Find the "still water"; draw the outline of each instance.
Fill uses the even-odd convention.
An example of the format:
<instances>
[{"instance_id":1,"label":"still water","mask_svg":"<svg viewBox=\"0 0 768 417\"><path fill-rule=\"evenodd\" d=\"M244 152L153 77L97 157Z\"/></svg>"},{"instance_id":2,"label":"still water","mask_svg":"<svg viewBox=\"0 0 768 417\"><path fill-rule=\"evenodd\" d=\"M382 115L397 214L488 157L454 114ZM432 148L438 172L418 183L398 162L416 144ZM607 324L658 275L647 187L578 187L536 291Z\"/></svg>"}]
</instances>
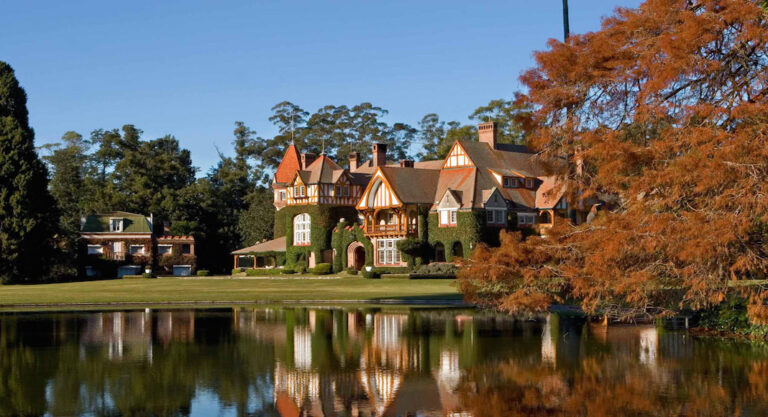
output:
<instances>
[{"instance_id":1,"label":"still water","mask_svg":"<svg viewBox=\"0 0 768 417\"><path fill-rule=\"evenodd\" d=\"M245 415L288 416L572 416L679 416L768 415L768 349L757 344L690 337L684 332L637 326L595 327L578 320L551 315L535 322L468 310L387 308L379 309L239 308L220 310L151 310L112 312L0 314L0 415L160 415L226 416Z\"/></svg>"}]
</instances>

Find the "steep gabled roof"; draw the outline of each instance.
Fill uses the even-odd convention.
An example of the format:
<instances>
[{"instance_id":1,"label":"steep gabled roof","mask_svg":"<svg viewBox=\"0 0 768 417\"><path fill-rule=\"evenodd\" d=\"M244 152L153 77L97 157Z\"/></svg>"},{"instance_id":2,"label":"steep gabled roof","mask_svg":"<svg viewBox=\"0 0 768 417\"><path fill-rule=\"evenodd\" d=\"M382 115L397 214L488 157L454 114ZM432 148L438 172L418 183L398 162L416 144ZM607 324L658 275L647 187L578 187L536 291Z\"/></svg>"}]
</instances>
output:
<instances>
[{"instance_id":1,"label":"steep gabled roof","mask_svg":"<svg viewBox=\"0 0 768 417\"><path fill-rule=\"evenodd\" d=\"M475 188L477 172L477 168L473 167L466 167L462 168L455 168L439 171L438 183L436 188L433 202L437 204L450 189L461 195L461 208L469 208L473 207L475 200Z\"/></svg>"},{"instance_id":2,"label":"steep gabled roof","mask_svg":"<svg viewBox=\"0 0 768 417\"><path fill-rule=\"evenodd\" d=\"M559 180L556 176L548 176L546 177L541 177L542 183L536 191L536 208L546 209L547 208L554 208L563 196L565 194L566 188Z\"/></svg>"},{"instance_id":3,"label":"steep gabled roof","mask_svg":"<svg viewBox=\"0 0 768 417\"><path fill-rule=\"evenodd\" d=\"M488 168L496 170L512 170L527 177L534 177L541 173L541 169L537 167L532 158L534 154L525 150L521 147L513 145L496 149L492 149L487 143L479 142L459 141L467 154L477 167L482 168Z\"/></svg>"},{"instance_id":4,"label":"steep gabled roof","mask_svg":"<svg viewBox=\"0 0 768 417\"><path fill-rule=\"evenodd\" d=\"M424 203L433 204L440 175L440 170L386 166L385 167L378 167L387 179L393 190L403 203L412 203L417 204Z\"/></svg>"},{"instance_id":5,"label":"steep gabled roof","mask_svg":"<svg viewBox=\"0 0 768 417\"><path fill-rule=\"evenodd\" d=\"M274 182L280 184L285 184L293 180L294 175L297 170L301 169L301 165L300 161L299 152L295 145L291 144L287 149L274 175Z\"/></svg>"},{"instance_id":6,"label":"steep gabled roof","mask_svg":"<svg viewBox=\"0 0 768 417\"><path fill-rule=\"evenodd\" d=\"M305 170L310 172L310 175L308 184L329 183L334 183L334 171L343 170L338 165L325 155L321 154L317 159L308 166Z\"/></svg>"},{"instance_id":7,"label":"steep gabled roof","mask_svg":"<svg viewBox=\"0 0 768 417\"><path fill-rule=\"evenodd\" d=\"M146 217L140 214L118 211L86 215L85 222L80 230L84 233L142 233L151 234L152 232L150 223ZM110 220L115 218L123 219L123 228L122 232L110 232Z\"/></svg>"}]
</instances>

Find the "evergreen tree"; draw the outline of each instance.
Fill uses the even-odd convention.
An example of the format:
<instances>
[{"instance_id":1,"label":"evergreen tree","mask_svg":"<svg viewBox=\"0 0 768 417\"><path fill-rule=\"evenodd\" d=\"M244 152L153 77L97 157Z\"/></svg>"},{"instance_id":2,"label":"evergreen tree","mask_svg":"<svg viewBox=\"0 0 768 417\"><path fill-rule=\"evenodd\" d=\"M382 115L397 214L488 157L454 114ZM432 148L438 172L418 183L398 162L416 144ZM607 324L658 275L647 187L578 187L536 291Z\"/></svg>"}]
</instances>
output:
<instances>
[{"instance_id":1,"label":"evergreen tree","mask_svg":"<svg viewBox=\"0 0 768 417\"><path fill-rule=\"evenodd\" d=\"M50 265L54 253L53 242L57 217L54 202L47 188L47 170L34 149L34 133L28 123L28 114L26 106L26 94L16 78L13 69L7 63L0 61L0 281L4 283L21 282L36 282L49 279Z\"/></svg>"}]
</instances>

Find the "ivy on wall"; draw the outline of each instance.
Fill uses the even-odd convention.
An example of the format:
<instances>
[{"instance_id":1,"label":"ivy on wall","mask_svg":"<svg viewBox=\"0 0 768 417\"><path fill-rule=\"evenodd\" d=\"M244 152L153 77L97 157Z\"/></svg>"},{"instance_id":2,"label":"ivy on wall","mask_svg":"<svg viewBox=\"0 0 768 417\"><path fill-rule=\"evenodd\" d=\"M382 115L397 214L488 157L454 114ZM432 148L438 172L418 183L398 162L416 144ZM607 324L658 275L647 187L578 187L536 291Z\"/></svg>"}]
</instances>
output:
<instances>
[{"instance_id":1,"label":"ivy on wall","mask_svg":"<svg viewBox=\"0 0 768 417\"><path fill-rule=\"evenodd\" d=\"M457 214L457 225L454 227L439 227L439 221L437 213L430 213L428 222L429 236L429 243L433 248L437 242L444 244L446 261L451 261L452 255L451 250L456 242L461 243L464 253L464 257L468 257L471 249L482 239L483 229L485 229L483 218L484 211L476 210L471 211L459 211ZM434 259L435 253L434 248L429 256Z\"/></svg>"},{"instance_id":2,"label":"ivy on wall","mask_svg":"<svg viewBox=\"0 0 768 417\"><path fill-rule=\"evenodd\" d=\"M317 263L322 262L322 255L324 250L332 249L331 241L334 227L341 218L352 219L357 218L357 211L352 207L332 207L312 205L286 206L275 213L274 237L286 236L286 252L285 265L290 267L295 266L302 266L307 267L310 254L313 253ZM311 219L310 232L310 246L293 246L293 220L295 216L302 213L308 213Z\"/></svg>"},{"instance_id":3,"label":"ivy on wall","mask_svg":"<svg viewBox=\"0 0 768 417\"><path fill-rule=\"evenodd\" d=\"M365 236L362 228L357 224L353 224L349 230L346 228L351 224L346 221L340 222L336 225L336 230L333 234L332 239L332 246L336 253L333 264L333 268L334 272L339 272L345 269L348 264L348 258L347 249L353 242L358 241L362 243L365 251L365 266L373 266L373 246L371 241Z\"/></svg>"}]
</instances>

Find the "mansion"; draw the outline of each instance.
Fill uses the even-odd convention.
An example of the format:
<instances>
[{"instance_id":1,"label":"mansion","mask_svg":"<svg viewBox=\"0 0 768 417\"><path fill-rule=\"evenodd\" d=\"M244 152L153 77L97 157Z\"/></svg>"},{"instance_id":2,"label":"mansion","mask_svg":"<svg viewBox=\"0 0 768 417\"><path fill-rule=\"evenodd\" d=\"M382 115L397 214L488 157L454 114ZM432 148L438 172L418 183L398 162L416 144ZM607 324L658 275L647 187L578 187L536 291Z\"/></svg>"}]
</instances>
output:
<instances>
[{"instance_id":1,"label":"mansion","mask_svg":"<svg viewBox=\"0 0 768 417\"><path fill-rule=\"evenodd\" d=\"M347 168L343 168L327 156L303 153L293 144L289 146L273 178L274 205L276 209L274 239L232 252L236 267L299 266L312 267L320 263L331 263L336 272L349 268L360 269L364 266L389 267L409 267L415 263L448 262L468 255L477 243L498 244L500 230L513 229L542 233L556 222L568 219L577 223L583 222L590 207L570 207L565 198L565 188L535 160L534 155L523 146L498 143L495 122L488 122L478 125L478 141L456 141L444 159L427 161L388 161L386 144L373 144L371 158L363 162L357 152L350 154ZM405 254L397 244L408 239L409 247L418 249Z\"/></svg>"}]
</instances>

